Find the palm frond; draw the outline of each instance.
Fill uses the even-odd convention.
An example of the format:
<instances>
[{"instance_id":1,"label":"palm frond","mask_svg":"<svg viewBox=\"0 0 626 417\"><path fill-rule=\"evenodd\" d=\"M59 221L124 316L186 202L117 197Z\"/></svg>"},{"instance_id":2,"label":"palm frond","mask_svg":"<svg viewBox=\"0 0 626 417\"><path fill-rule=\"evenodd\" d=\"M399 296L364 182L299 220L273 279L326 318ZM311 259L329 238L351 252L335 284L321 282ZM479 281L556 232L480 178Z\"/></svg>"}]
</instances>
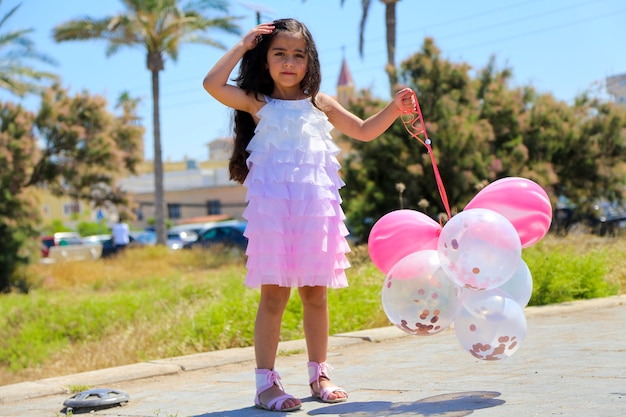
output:
<instances>
[{"instance_id":1,"label":"palm frond","mask_svg":"<svg viewBox=\"0 0 626 417\"><path fill-rule=\"evenodd\" d=\"M44 87L41 86L40 82L46 79L51 80L57 80L58 76L52 73L43 71L39 71L31 67L15 62L12 63L0 62L0 88L9 92L19 97L23 97L27 94L40 92Z\"/></svg>"},{"instance_id":2,"label":"palm frond","mask_svg":"<svg viewBox=\"0 0 626 417\"><path fill-rule=\"evenodd\" d=\"M76 19L55 26L53 30L53 35L56 42L79 40L86 40L102 38L105 33L109 32L114 17L108 17L101 19L94 19L87 17Z\"/></svg>"},{"instance_id":3,"label":"palm frond","mask_svg":"<svg viewBox=\"0 0 626 417\"><path fill-rule=\"evenodd\" d=\"M366 26L367 19L369 12L370 4L371 4L370 0L362 0L362 17L360 22L359 45L359 52L362 58L363 55L364 43L365 24Z\"/></svg>"},{"instance_id":4,"label":"palm frond","mask_svg":"<svg viewBox=\"0 0 626 417\"><path fill-rule=\"evenodd\" d=\"M21 5L22 4L19 4L15 6L0 19L0 27L9 19L12 17L12 16L17 10Z\"/></svg>"},{"instance_id":5,"label":"palm frond","mask_svg":"<svg viewBox=\"0 0 626 417\"><path fill-rule=\"evenodd\" d=\"M190 0L184 5L183 5L182 9L185 13L194 12L202 12L207 11L212 9L218 11L226 13L229 5L227 1L221 0Z\"/></svg>"},{"instance_id":6,"label":"palm frond","mask_svg":"<svg viewBox=\"0 0 626 417\"><path fill-rule=\"evenodd\" d=\"M45 79L56 80L58 77L54 74L45 71L41 71L27 64L26 61L38 61L46 64L55 65L56 61L48 55L38 52L35 48L35 44L27 35L34 31L31 29L20 29L0 33L0 88L20 97L24 97L27 93L35 93L40 91L40 82ZM18 10L19 5L14 7L0 19L0 31L7 20Z\"/></svg>"}]
</instances>

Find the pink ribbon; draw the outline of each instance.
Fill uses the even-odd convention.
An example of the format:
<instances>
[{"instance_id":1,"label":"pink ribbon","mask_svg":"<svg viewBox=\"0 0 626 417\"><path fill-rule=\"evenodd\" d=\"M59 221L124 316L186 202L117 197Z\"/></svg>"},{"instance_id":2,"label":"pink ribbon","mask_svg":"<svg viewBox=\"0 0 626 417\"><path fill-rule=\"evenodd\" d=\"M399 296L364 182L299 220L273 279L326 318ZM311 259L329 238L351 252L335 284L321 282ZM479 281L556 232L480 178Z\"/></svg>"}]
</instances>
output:
<instances>
[{"instance_id":1,"label":"pink ribbon","mask_svg":"<svg viewBox=\"0 0 626 417\"><path fill-rule=\"evenodd\" d=\"M431 146L431 141L428 137L418 100L414 91L411 92L415 101L415 110L412 112L407 112L402 115L402 119L404 127L411 136L416 139L426 147L430 157L439 193L449 220L451 217L451 213L446 192L443 184ZM422 134L424 135L424 141L418 136Z\"/></svg>"}]
</instances>

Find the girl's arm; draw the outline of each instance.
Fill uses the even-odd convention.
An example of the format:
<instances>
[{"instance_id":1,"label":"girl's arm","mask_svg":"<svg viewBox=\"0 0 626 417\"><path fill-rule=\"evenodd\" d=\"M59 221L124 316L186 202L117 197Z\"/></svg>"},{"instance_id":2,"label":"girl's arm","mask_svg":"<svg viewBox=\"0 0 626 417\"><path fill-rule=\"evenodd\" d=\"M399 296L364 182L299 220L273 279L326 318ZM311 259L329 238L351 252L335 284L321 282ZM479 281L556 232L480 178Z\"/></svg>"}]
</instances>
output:
<instances>
[{"instance_id":1,"label":"girl's arm","mask_svg":"<svg viewBox=\"0 0 626 417\"><path fill-rule=\"evenodd\" d=\"M416 105L412 91L408 87L399 91L392 102L391 102L382 110L364 121L344 108L333 98L323 93L319 94L322 107L325 111L329 120L333 126L344 134L357 140L367 142L371 141L385 132L398 117L405 112L412 112L416 110Z\"/></svg>"},{"instance_id":2,"label":"girl's arm","mask_svg":"<svg viewBox=\"0 0 626 417\"><path fill-rule=\"evenodd\" d=\"M231 73L246 51L253 49L257 46L257 36L272 33L274 27L272 23L265 23L259 25L254 28L219 60L207 74L203 81L203 86L207 92L223 104L234 109L245 111L253 115L258 111L260 104L254 96L250 95L245 91L234 85L228 84L228 79Z\"/></svg>"}]
</instances>

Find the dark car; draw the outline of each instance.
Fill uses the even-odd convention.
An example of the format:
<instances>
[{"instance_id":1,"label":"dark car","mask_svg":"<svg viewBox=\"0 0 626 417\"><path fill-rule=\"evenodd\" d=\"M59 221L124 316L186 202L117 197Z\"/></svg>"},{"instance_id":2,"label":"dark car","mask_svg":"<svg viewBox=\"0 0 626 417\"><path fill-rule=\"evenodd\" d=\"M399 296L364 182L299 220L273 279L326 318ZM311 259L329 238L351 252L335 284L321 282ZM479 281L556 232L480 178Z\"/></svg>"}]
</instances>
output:
<instances>
[{"instance_id":1,"label":"dark car","mask_svg":"<svg viewBox=\"0 0 626 417\"><path fill-rule=\"evenodd\" d=\"M194 248L209 248L219 245L237 248L245 251L248 241L244 234L246 222L240 221L224 221L215 224L204 229L198 233L198 238L194 241L185 243L183 248L187 249Z\"/></svg>"},{"instance_id":2,"label":"dark car","mask_svg":"<svg viewBox=\"0 0 626 417\"><path fill-rule=\"evenodd\" d=\"M117 254L120 249L115 245L114 245L112 237L110 235L106 239L105 235L99 235L103 237L101 238L99 243L102 245L102 253L101 258L107 258ZM133 247L140 246L133 235L129 235L129 242L128 247Z\"/></svg>"},{"instance_id":3,"label":"dark car","mask_svg":"<svg viewBox=\"0 0 626 417\"><path fill-rule=\"evenodd\" d=\"M593 232L601 236L609 235L614 236L618 233L619 229L626 227L626 206L619 202L615 201L609 201L603 200L595 203L593 207L593 213L590 217L590 223Z\"/></svg>"}]
</instances>

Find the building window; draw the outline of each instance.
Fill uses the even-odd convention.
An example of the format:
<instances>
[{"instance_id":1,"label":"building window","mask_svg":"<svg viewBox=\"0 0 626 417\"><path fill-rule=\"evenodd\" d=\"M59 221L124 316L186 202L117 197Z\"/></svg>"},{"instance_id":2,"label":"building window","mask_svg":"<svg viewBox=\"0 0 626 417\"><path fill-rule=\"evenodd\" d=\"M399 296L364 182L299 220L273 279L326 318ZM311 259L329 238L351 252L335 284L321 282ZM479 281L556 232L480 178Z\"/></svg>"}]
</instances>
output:
<instances>
[{"instance_id":1,"label":"building window","mask_svg":"<svg viewBox=\"0 0 626 417\"><path fill-rule=\"evenodd\" d=\"M180 219L181 217L181 208L180 204L168 204L167 209L168 207L168 217L171 219Z\"/></svg>"},{"instance_id":2,"label":"building window","mask_svg":"<svg viewBox=\"0 0 626 417\"><path fill-rule=\"evenodd\" d=\"M217 214L221 214L221 204L220 200L211 200L207 201L207 214L210 215Z\"/></svg>"},{"instance_id":3,"label":"building window","mask_svg":"<svg viewBox=\"0 0 626 417\"><path fill-rule=\"evenodd\" d=\"M141 208L142 207L133 209L133 211L135 215L137 220L139 221L143 221L144 219L143 212Z\"/></svg>"},{"instance_id":4,"label":"building window","mask_svg":"<svg viewBox=\"0 0 626 417\"><path fill-rule=\"evenodd\" d=\"M64 203L63 206L63 215L68 217L80 213L80 203L76 202L72 202L68 203Z\"/></svg>"}]
</instances>

